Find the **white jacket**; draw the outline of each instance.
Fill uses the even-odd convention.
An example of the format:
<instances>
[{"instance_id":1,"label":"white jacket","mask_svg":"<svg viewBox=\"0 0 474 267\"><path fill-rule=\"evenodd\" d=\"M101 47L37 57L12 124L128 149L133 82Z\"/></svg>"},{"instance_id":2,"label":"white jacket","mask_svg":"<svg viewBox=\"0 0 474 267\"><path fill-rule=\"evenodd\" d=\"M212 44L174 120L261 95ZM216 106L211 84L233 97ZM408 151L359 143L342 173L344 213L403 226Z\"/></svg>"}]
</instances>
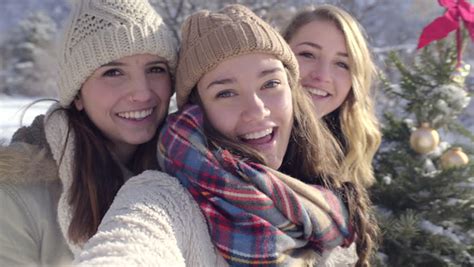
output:
<instances>
[{"instance_id":1,"label":"white jacket","mask_svg":"<svg viewBox=\"0 0 474 267\"><path fill-rule=\"evenodd\" d=\"M68 230L72 216L71 208L68 203L69 191L72 181L72 174L74 143L74 135L70 137L63 156L63 146L66 142L68 127L67 119L62 111L56 111L46 118L43 125L43 115L34 120L32 127L20 129L15 135L10 146L0 146L0 266L62 266L72 264L74 253L78 253L81 249L80 245L74 244L68 237ZM59 107L56 103L51 107L50 111ZM123 170L126 177L131 176L127 170ZM61 159L63 164L58 166Z\"/></svg>"}]
</instances>

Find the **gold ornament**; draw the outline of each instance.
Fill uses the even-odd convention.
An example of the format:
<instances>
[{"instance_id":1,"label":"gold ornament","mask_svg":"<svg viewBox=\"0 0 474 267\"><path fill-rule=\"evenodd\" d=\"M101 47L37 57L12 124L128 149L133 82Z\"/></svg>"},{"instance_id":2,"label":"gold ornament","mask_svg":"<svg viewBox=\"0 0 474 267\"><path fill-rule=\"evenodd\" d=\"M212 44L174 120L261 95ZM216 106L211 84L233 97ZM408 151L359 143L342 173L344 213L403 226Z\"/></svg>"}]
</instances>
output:
<instances>
[{"instance_id":1,"label":"gold ornament","mask_svg":"<svg viewBox=\"0 0 474 267\"><path fill-rule=\"evenodd\" d=\"M461 150L463 149L459 147L455 147L445 152L441 157L441 165L444 170L454 167L459 167L464 166L468 164L469 160L468 156Z\"/></svg>"},{"instance_id":2,"label":"gold ornament","mask_svg":"<svg viewBox=\"0 0 474 267\"><path fill-rule=\"evenodd\" d=\"M410 145L412 149L419 153L424 154L428 153L434 150L438 145L440 140L438 132L430 127L429 123L422 123L420 127L411 134L410 139Z\"/></svg>"},{"instance_id":3,"label":"gold ornament","mask_svg":"<svg viewBox=\"0 0 474 267\"><path fill-rule=\"evenodd\" d=\"M452 81L461 87L464 87L466 78L469 74L471 66L462 62L455 70L450 76L451 81Z\"/></svg>"}]
</instances>

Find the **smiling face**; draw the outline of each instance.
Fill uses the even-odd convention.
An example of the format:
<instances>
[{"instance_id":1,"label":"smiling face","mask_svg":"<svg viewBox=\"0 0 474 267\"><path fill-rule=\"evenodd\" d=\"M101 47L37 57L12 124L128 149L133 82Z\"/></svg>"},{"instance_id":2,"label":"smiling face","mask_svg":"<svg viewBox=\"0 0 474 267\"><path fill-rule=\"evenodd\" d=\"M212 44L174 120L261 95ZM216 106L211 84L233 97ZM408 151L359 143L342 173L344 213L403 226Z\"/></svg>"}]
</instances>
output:
<instances>
[{"instance_id":1,"label":"smiling face","mask_svg":"<svg viewBox=\"0 0 474 267\"><path fill-rule=\"evenodd\" d=\"M292 96L286 73L282 63L271 55L255 53L234 57L221 62L217 67L203 76L197 85L198 93L210 123L215 129L228 138L239 143L245 143L258 151L262 154L267 165L275 170L281 166L283 158L286 152L293 123L293 115Z\"/></svg>"},{"instance_id":2,"label":"smiling face","mask_svg":"<svg viewBox=\"0 0 474 267\"><path fill-rule=\"evenodd\" d=\"M318 117L322 117L330 113L338 108L343 103L351 89L352 85L348 54L343 33L339 30L333 22L329 21L315 20L301 27L289 42L290 46L295 54L299 63L301 83L311 96Z\"/></svg>"},{"instance_id":3,"label":"smiling face","mask_svg":"<svg viewBox=\"0 0 474 267\"><path fill-rule=\"evenodd\" d=\"M75 105L78 110L84 110L92 121L113 144L115 152L122 158L126 158L134 152L137 146L151 140L155 134L159 125L167 114L171 93L171 80L166 61L162 57L146 54L125 57L99 67L84 83L81 89L79 97L75 101Z\"/></svg>"}]
</instances>

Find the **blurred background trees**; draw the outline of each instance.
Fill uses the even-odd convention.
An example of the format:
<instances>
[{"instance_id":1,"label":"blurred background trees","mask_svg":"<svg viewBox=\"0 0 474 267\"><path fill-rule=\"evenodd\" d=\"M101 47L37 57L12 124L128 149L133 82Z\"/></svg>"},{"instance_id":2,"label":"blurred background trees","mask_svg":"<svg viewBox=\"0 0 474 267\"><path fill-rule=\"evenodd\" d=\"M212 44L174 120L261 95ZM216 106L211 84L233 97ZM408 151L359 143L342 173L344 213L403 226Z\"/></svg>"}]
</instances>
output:
<instances>
[{"instance_id":1,"label":"blurred background trees","mask_svg":"<svg viewBox=\"0 0 474 267\"><path fill-rule=\"evenodd\" d=\"M400 1L382 0L296 0L290 1L282 0L150 0L151 3L163 17L165 21L172 29L177 38L179 35L180 25L188 15L200 9L218 9L230 3L240 3L249 7L262 17L275 26L281 28L286 24L288 19L299 9L308 4L330 3L338 5L346 9L359 19L367 31L368 36L382 68L384 60L389 51L396 49L401 50L405 53L410 53L415 46L416 39L424 24L442 11L433 0L404 0ZM54 50L55 34L69 10L68 5L68 0L7 0L2 2L2 7L0 11L0 93L11 95L44 96L54 96L55 88L54 81L54 60L52 54Z\"/></svg>"}]
</instances>

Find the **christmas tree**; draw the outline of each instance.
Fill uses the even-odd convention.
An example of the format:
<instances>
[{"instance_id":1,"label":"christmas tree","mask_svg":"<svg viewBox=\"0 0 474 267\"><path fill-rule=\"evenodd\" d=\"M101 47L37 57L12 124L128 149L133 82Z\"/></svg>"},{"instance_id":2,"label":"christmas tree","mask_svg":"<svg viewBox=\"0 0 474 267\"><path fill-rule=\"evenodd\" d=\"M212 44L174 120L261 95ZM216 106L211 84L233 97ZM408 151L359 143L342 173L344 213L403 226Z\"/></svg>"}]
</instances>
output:
<instances>
[{"instance_id":1,"label":"christmas tree","mask_svg":"<svg viewBox=\"0 0 474 267\"><path fill-rule=\"evenodd\" d=\"M461 12L458 12L459 17L451 16L458 25L445 30L456 31L454 42L442 38L448 33L436 33L429 35L431 25L436 24L435 30L442 31L439 26L447 21L439 18L425 28L420 41L427 36L433 39L421 46L412 63L406 64L395 54L391 54L388 61L401 74L396 85L385 80L386 94L398 103L396 112L386 112L382 121L383 142L374 162L374 166L377 182L371 190L373 201L376 206L383 239L379 249L378 266L474 266L474 166L473 162L474 150L474 134L468 130L457 120L471 100L465 86L465 79L469 72L469 65L462 63L461 58L462 45ZM454 2L468 6L469 15L474 18L474 9L465 1L453 1L445 14L451 14ZM472 33L465 31L464 37Z\"/></svg>"}]
</instances>

